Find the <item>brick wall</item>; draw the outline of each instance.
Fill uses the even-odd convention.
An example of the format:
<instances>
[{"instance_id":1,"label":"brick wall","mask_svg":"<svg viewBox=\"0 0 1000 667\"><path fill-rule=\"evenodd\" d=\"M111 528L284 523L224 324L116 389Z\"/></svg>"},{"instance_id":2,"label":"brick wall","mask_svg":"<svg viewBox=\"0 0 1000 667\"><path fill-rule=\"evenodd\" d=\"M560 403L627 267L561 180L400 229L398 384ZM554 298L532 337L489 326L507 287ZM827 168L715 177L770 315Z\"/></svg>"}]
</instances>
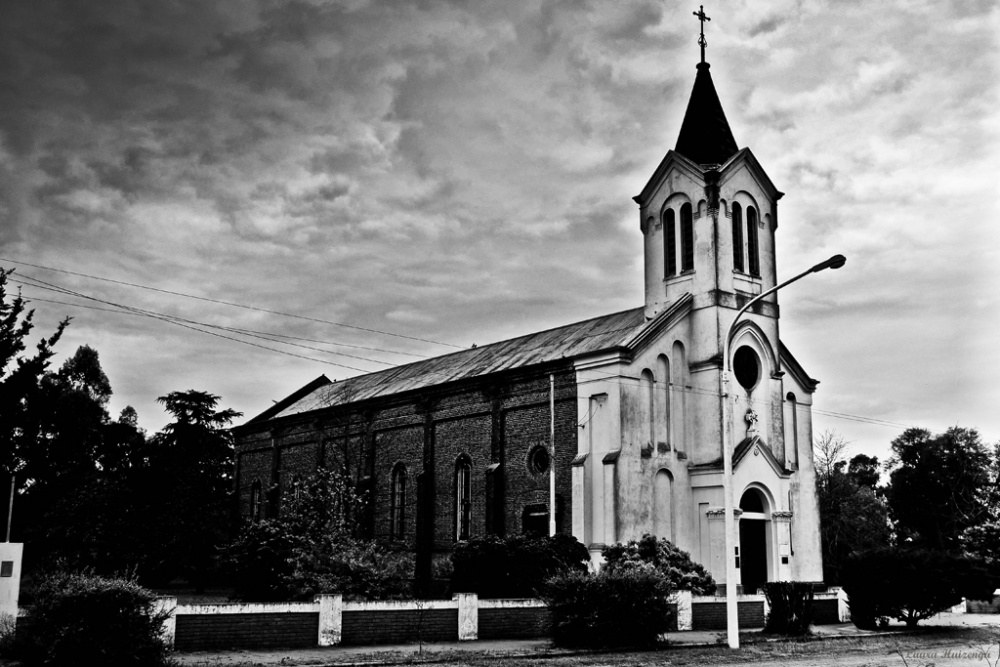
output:
<instances>
[{"instance_id":1,"label":"brick wall","mask_svg":"<svg viewBox=\"0 0 1000 667\"><path fill-rule=\"evenodd\" d=\"M370 645L424 641L458 641L458 609L416 609L393 611L353 611L345 610L343 614L342 645Z\"/></svg>"},{"instance_id":2,"label":"brick wall","mask_svg":"<svg viewBox=\"0 0 1000 667\"><path fill-rule=\"evenodd\" d=\"M692 605L692 624L694 630L725 630L727 626L727 614L725 601L700 602L696 600ZM764 601L738 601L738 620L740 628L762 628L764 624Z\"/></svg>"},{"instance_id":3,"label":"brick wall","mask_svg":"<svg viewBox=\"0 0 1000 667\"><path fill-rule=\"evenodd\" d=\"M506 608L479 608L478 633L479 639L511 639L548 637L551 630L551 612L546 607Z\"/></svg>"},{"instance_id":4,"label":"brick wall","mask_svg":"<svg viewBox=\"0 0 1000 667\"><path fill-rule=\"evenodd\" d=\"M390 396L341 407L322 408L305 414L242 427L236 431L238 500L242 516L248 515L251 483L258 478L266 491L272 479L273 443L279 447L278 476L285 488L295 476L308 477L322 458L328 469L345 469L355 481L371 474L373 487L372 529L375 537L388 538L392 468L399 462L407 467L407 482L405 543L416 550L417 477L424 469L424 432L428 408L433 431L435 484L433 551L445 555L454 545L454 487L455 461L460 454L468 454L472 464L472 536L487 533L488 497L503 498L496 509L509 535L522 531L522 515L526 504L548 505L548 475L532 474L527 464L528 453L537 445L549 446L549 372L533 369L527 373L485 377L443 389L435 386L402 398ZM569 363L556 370L556 470L558 531L568 533L571 529L571 462L577 451L575 375ZM487 468L502 461L503 465L496 473L502 489L487 489ZM506 424L494 430L495 423Z\"/></svg>"},{"instance_id":5,"label":"brick wall","mask_svg":"<svg viewBox=\"0 0 1000 667\"><path fill-rule=\"evenodd\" d=\"M813 601L812 607L813 615L813 624L821 625L824 624L836 624L840 622L839 618L838 603L837 599L819 599Z\"/></svg>"},{"instance_id":6,"label":"brick wall","mask_svg":"<svg viewBox=\"0 0 1000 667\"><path fill-rule=\"evenodd\" d=\"M176 619L176 631L175 648L180 651L191 651L236 648L284 648L311 647L316 645L319 622L319 613L293 613L202 614L177 614Z\"/></svg>"}]
</instances>

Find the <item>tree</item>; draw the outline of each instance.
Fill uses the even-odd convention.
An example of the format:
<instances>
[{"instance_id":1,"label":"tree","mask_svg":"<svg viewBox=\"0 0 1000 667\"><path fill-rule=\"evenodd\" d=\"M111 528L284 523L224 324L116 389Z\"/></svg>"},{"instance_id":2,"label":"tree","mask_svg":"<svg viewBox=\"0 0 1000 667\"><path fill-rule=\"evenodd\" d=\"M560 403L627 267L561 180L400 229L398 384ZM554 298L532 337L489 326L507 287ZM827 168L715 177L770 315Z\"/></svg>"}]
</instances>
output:
<instances>
[{"instance_id":1,"label":"tree","mask_svg":"<svg viewBox=\"0 0 1000 667\"><path fill-rule=\"evenodd\" d=\"M843 461L845 454L850 443L840 433L828 429L818 436L813 442L814 458L814 465L817 475L821 479L830 477L838 464Z\"/></svg>"},{"instance_id":2,"label":"tree","mask_svg":"<svg viewBox=\"0 0 1000 667\"><path fill-rule=\"evenodd\" d=\"M840 584L846 559L852 554L889 545L892 537L888 509L878 486L879 459L861 454L854 456L848 463L844 459L848 443L835 431L826 431L814 444L817 463L817 487L821 525L821 541L823 557L824 581L830 584Z\"/></svg>"},{"instance_id":3,"label":"tree","mask_svg":"<svg viewBox=\"0 0 1000 667\"><path fill-rule=\"evenodd\" d=\"M138 427L135 410L125 411L126 420L112 421L105 406L112 394L110 383L101 366L97 350L83 345L55 373L45 373L40 380L39 400L32 419L37 428L36 438L23 452L23 474L30 482L21 499L18 515L23 539L28 543L32 562L40 567L57 561L77 568L93 568L102 574L112 574L136 567L144 557L135 536L152 518L141 513L144 483L134 476L133 464L144 457L145 437Z\"/></svg>"},{"instance_id":4,"label":"tree","mask_svg":"<svg viewBox=\"0 0 1000 667\"><path fill-rule=\"evenodd\" d=\"M0 268L0 416L0 471L6 478L17 473L23 487L24 481L20 474L24 466L24 458L38 434L38 427L31 418L39 408L40 383L54 353L53 349L70 320L63 320L52 335L39 341L32 356L25 356L26 340L33 327L34 310L28 311L20 294L10 299L7 288L8 277L12 272Z\"/></svg>"},{"instance_id":5,"label":"tree","mask_svg":"<svg viewBox=\"0 0 1000 667\"><path fill-rule=\"evenodd\" d=\"M281 516L246 525L228 549L228 565L235 578L234 598L247 601L310 600L317 594L339 592L349 599L380 599L406 597L409 593L409 579L414 563L408 553L393 551L372 540L360 539L361 520L367 501L345 475L321 469L307 479L298 481L284 493Z\"/></svg>"},{"instance_id":6,"label":"tree","mask_svg":"<svg viewBox=\"0 0 1000 667\"><path fill-rule=\"evenodd\" d=\"M144 476L148 507L157 522L146 535L150 542L147 553L156 555L140 574L155 583L166 583L176 576L184 576L199 589L205 585L217 562L217 549L228 541L232 517L231 504L233 460L233 438L226 427L242 414L231 409L216 409L221 397L205 392L191 390L170 393L157 399L175 419L151 439L148 464Z\"/></svg>"},{"instance_id":7,"label":"tree","mask_svg":"<svg viewBox=\"0 0 1000 667\"><path fill-rule=\"evenodd\" d=\"M603 551L606 569L612 571L631 568L645 564L650 565L667 578L674 590L689 590L695 595L711 595L716 591L716 585L713 578L703 566L691 560L690 555L665 539L646 534L641 539L606 546Z\"/></svg>"},{"instance_id":8,"label":"tree","mask_svg":"<svg viewBox=\"0 0 1000 667\"><path fill-rule=\"evenodd\" d=\"M858 627L872 629L890 617L905 621L909 627L953 606L964 599L991 599L997 583L978 560L935 549L908 546L886 547L852 555L846 564L843 585L848 594L852 620Z\"/></svg>"},{"instance_id":9,"label":"tree","mask_svg":"<svg viewBox=\"0 0 1000 667\"><path fill-rule=\"evenodd\" d=\"M991 477L991 457L975 429L952 427L942 434L934 435L924 429L910 428L892 442L893 457L889 463L894 468L890 474L890 483L886 491L886 498L896 524L897 537L935 549L957 553L962 551L962 534L967 530L990 519L990 495L995 485Z\"/></svg>"}]
</instances>

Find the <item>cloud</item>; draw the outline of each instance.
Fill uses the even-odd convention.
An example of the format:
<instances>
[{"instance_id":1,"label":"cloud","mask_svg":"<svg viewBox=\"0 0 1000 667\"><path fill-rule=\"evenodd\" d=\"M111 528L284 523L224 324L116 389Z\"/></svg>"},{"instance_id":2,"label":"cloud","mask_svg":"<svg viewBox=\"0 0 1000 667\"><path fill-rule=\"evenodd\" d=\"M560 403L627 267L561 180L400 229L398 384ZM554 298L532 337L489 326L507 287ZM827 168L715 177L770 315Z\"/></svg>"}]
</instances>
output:
<instances>
[{"instance_id":1,"label":"cloud","mask_svg":"<svg viewBox=\"0 0 1000 667\"><path fill-rule=\"evenodd\" d=\"M253 311L110 285L76 276L44 274L83 292L213 324L367 347L371 362L254 339L255 343L309 357L291 357L150 320L62 306L39 305L39 329L69 312L77 317L62 348L88 343L99 349L120 402L135 402L147 427L163 421L154 397L189 386L221 394L224 402L252 415L326 370L334 377L370 368L406 358L390 352L440 353L454 348L271 314L273 310L451 344L480 344L634 306L642 301L642 245L632 199L676 138L695 71L698 23L689 9L656 3L343 1L336 2L225 0L209 3L69 2L13 2L0 29L0 244L12 258L260 308ZM991 3L897 3L884 7L776 0L719 9L706 26L713 77L737 140L752 149L782 191L778 270L782 275L837 251L849 255L848 266L783 293L782 334L808 370L824 380L818 402L835 409L902 422L917 414L986 422L995 394L978 359L988 359L998 261L993 182L998 153L996 37L1000 13ZM927 378L943 378L930 410L927 386L912 380L917 359ZM313 341L299 344L348 352Z\"/></svg>"}]
</instances>

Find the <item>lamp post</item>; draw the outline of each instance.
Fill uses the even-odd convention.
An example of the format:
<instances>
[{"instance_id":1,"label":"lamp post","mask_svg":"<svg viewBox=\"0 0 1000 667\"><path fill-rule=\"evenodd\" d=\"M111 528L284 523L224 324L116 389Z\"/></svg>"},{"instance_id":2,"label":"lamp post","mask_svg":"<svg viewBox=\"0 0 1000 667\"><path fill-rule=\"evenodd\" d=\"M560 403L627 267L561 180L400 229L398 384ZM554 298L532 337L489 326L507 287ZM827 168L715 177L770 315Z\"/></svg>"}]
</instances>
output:
<instances>
[{"instance_id":1,"label":"lamp post","mask_svg":"<svg viewBox=\"0 0 1000 667\"><path fill-rule=\"evenodd\" d=\"M730 326L724 339L722 381L723 415L723 476L726 579L727 637L729 648L739 648L737 603L736 596L736 577L735 526L733 488L733 469L732 465L733 445L731 431L731 420L729 394L729 376L731 368L730 351L731 340L742 315L755 304L765 297L806 276L830 268L839 270L846 262L846 257L838 254L767 290L748 301L737 313Z\"/></svg>"}]
</instances>

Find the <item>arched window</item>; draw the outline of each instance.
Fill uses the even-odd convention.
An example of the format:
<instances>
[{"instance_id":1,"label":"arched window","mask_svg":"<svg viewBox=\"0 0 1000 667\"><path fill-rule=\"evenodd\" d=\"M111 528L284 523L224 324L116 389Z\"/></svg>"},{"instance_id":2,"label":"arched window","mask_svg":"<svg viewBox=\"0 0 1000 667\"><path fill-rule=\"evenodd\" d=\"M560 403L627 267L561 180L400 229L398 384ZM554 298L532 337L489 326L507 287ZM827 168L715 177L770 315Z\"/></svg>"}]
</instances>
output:
<instances>
[{"instance_id":1,"label":"arched window","mask_svg":"<svg viewBox=\"0 0 1000 667\"><path fill-rule=\"evenodd\" d=\"M255 479L251 485L249 507L249 512L250 520L255 523L260 521L262 513L262 486L259 479Z\"/></svg>"},{"instance_id":2,"label":"arched window","mask_svg":"<svg viewBox=\"0 0 1000 667\"><path fill-rule=\"evenodd\" d=\"M394 468L392 473L390 511L390 539L397 540L405 539L406 520L405 514L406 508L406 495L407 477L406 468L402 463L398 463Z\"/></svg>"},{"instance_id":3,"label":"arched window","mask_svg":"<svg viewBox=\"0 0 1000 667\"><path fill-rule=\"evenodd\" d=\"M748 265L749 273L754 276L760 276L758 238L758 223L757 212L754 207L747 207L747 237Z\"/></svg>"},{"instance_id":4,"label":"arched window","mask_svg":"<svg viewBox=\"0 0 1000 667\"><path fill-rule=\"evenodd\" d=\"M740 204L734 202L732 205L732 223L733 261L734 269L738 271L744 271L743 234L743 221L742 208Z\"/></svg>"},{"instance_id":5,"label":"arched window","mask_svg":"<svg viewBox=\"0 0 1000 667\"><path fill-rule=\"evenodd\" d=\"M790 441L786 446L786 458L792 469L797 469L798 449L798 407L795 393L789 392L786 397L790 407L791 417L791 436Z\"/></svg>"},{"instance_id":6,"label":"arched window","mask_svg":"<svg viewBox=\"0 0 1000 667\"><path fill-rule=\"evenodd\" d=\"M664 239L665 273L666 277L674 276L677 272L676 243L675 212L671 209L667 209L664 213Z\"/></svg>"},{"instance_id":7,"label":"arched window","mask_svg":"<svg viewBox=\"0 0 1000 667\"><path fill-rule=\"evenodd\" d=\"M641 398L645 420L647 427L648 443L654 447L656 442L655 429L654 379L653 373L648 369L644 369L640 375Z\"/></svg>"},{"instance_id":8,"label":"arched window","mask_svg":"<svg viewBox=\"0 0 1000 667\"><path fill-rule=\"evenodd\" d=\"M681 272L694 270L694 248L692 207L690 203L686 203L681 206L680 213L681 239Z\"/></svg>"},{"instance_id":9,"label":"arched window","mask_svg":"<svg viewBox=\"0 0 1000 667\"><path fill-rule=\"evenodd\" d=\"M463 455L456 463L455 480L455 539L460 542L470 538L471 513L471 463L467 456Z\"/></svg>"}]
</instances>

